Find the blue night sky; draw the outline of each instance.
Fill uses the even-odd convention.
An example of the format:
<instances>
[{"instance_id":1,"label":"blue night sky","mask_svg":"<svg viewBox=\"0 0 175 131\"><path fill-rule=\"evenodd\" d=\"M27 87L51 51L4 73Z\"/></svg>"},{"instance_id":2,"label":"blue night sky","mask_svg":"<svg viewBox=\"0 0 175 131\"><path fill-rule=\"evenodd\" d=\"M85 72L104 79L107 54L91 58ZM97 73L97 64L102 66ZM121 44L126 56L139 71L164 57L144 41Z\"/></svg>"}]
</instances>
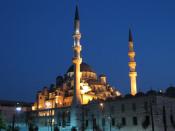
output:
<instances>
[{"instance_id":1,"label":"blue night sky","mask_svg":"<svg viewBox=\"0 0 175 131\"><path fill-rule=\"evenodd\" d=\"M156 90L162 89L165 90L170 84L175 85L175 26L175 1L173 0L123 0L79 0L79 5L82 37L81 42L83 49L82 51L83 61L89 64L99 74L103 73L107 75L110 84L118 88L121 92L125 94L129 92L130 88L128 73L129 70L128 65L128 28L131 27L133 34L134 44L136 53L136 57L138 77L138 85L139 91L146 91L152 88ZM0 3L0 99L31 101L35 101L36 92L40 90L45 86L50 86L50 84L55 83L55 78L59 75L63 75L71 64L71 60L73 55L72 49L73 41L72 37L73 31L73 22L75 7L75 1L71 0L1 0Z\"/></svg>"}]
</instances>

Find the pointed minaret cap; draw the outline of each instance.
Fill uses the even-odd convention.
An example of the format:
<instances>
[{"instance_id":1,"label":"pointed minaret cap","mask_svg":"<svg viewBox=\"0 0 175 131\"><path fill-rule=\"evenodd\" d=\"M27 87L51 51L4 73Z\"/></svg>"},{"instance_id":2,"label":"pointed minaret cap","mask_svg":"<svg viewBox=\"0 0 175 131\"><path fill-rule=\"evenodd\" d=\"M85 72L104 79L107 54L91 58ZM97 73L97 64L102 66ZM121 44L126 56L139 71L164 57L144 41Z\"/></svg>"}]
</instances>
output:
<instances>
[{"instance_id":1,"label":"pointed minaret cap","mask_svg":"<svg viewBox=\"0 0 175 131\"><path fill-rule=\"evenodd\" d=\"M133 42L132 33L130 27L129 30L129 42Z\"/></svg>"},{"instance_id":2,"label":"pointed minaret cap","mask_svg":"<svg viewBox=\"0 0 175 131\"><path fill-rule=\"evenodd\" d=\"M79 20L79 14L78 9L78 5L76 5L75 18L75 20Z\"/></svg>"}]
</instances>

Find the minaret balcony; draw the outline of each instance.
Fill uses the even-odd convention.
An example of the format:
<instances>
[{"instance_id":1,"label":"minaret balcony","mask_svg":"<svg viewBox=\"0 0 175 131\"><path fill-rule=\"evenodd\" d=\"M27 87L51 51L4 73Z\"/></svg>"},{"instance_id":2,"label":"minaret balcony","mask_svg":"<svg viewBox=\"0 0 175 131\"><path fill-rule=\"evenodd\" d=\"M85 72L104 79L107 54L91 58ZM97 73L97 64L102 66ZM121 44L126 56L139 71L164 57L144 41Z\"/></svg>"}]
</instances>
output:
<instances>
[{"instance_id":1,"label":"minaret balcony","mask_svg":"<svg viewBox=\"0 0 175 131\"><path fill-rule=\"evenodd\" d=\"M130 78L135 77L137 76L137 72L129 72L129 77L132 77Z\"/></svg>"},{"instance_id":2,"label":"minaret balcony","mask_svg":"<svg viewBox=\"0 0 175 131\"><path fill-rule=\"evenodd\" d=\"M81 45L74 45L73 48L75 51L80 52L82 50Z\"/></svg>"},{"instance_id":3,"label":"minaret balcony","mask_svg":"<svg viewBox=\"0 0 175 131\"><path fill-rule=\"evenodd\" d=\"M80 39L81 37L81 33L78 32L80 31L76 31L73 35L73 38L76 39Z\"/></svg>"},{"instance_id":4,"label":"minaret balcony","mask_svg":"<svg viewBox=\"0 0 175 131\"><path fill-rule=\"evenodd\" d=\"M133 52L128 52L128 56L131 58L134 58L135 56L135 52L131 51Z\"/></svg>"},{"instance_id":5,"label":"minaret balcony","mask_svg":"<svg viewBox=\"0 0 175 131\"><path fill-rule=\"evenodd\" d=\"M72 59L73 64L81 64L82 62L82 58L75 57L73 58Z\"/></svg>"},{"instance_id":6,"label":"minaret balcony","mask_svg":"<svg viewBox=\"0 0 175 131\"><path fill-rule=\"evenodd\" d=\"M128 66L131 68L135 69L136 65L136 62L128 62Z\"/></svg>"}]
</instances>

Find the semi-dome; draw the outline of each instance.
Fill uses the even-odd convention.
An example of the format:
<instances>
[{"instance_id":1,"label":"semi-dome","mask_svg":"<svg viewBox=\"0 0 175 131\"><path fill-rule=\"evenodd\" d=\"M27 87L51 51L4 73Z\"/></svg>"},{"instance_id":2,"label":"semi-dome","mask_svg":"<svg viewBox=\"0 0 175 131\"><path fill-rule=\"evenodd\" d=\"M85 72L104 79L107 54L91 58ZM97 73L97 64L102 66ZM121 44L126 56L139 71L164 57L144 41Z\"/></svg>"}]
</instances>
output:
<instances>
[{"instance_id":1,"label":"semi-dome","mask_svg":"<svg viewBox=\"0 0 175 131\"><path fill-rule=\"evenodd\" d=\"M80 71L83 72L91 72L95 73L91 67L87 64L83 62L82 62L80 66ZM72 72L74 72L74 65L71 65L67 71L67 73Z\"/></svg>"}]
</instances>

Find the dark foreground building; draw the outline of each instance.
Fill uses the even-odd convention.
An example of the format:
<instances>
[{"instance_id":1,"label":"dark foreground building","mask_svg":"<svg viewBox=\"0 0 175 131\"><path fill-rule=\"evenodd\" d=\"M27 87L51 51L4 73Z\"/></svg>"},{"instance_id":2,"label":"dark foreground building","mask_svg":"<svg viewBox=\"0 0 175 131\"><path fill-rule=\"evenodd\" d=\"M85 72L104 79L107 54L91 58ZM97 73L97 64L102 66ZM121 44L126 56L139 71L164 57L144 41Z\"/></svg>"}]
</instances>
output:
<instances>
[{"instance_id":1,"label":"dark foreground building","mask_svg":"<svg viewBox=\"0 0 175 131\"><path fill-rule=\"evenodd\" d=\"M3 123L6 128L6 130L18 129L22 130L26 130L28 125L28 121L26 120L28 120L27 115L29 116L28 112L32 110L31 109L32 103L23 102L17 101L1 100L0 101L0 116L2 120L2 121L1 125Z\"/></svg>"}]
</instances>

